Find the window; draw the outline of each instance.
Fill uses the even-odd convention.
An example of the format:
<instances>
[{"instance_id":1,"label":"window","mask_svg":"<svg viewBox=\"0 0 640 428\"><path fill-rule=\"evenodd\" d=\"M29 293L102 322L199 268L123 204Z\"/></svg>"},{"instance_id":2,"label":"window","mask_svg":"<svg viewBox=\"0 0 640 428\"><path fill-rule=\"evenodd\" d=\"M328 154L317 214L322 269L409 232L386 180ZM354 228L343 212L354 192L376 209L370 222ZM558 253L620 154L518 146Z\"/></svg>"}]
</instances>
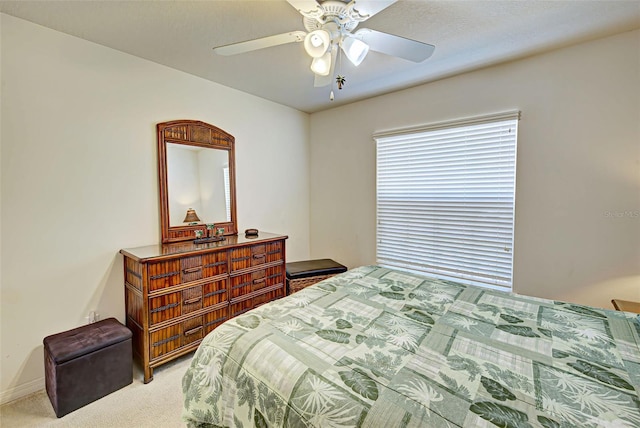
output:
<instances>
[{"instance_id":1,"label":"window","mask_svg":"<svg viewBox=\"0 0 640 428\"><path fill-rule=\"evenodd\" d=\"M225 194L225 199L226 217L227 221L232 221L231 216L231 203L230 199L231 197L230 188L230 184L229 167L225 166L223 169L223 175Z\"/></svg>"},{"instance_id":2,"label":"window","mask_svg":"<svg viewBox=\"0 0 640 428\"><path fill-rule=\"evenodd\" d=\"M507 290L511 290L512 280L516 147L519 112L507 113L373 135L377 145L377 263L384 266L432 274L462 282Z\"/></svg>"}]
</instances>

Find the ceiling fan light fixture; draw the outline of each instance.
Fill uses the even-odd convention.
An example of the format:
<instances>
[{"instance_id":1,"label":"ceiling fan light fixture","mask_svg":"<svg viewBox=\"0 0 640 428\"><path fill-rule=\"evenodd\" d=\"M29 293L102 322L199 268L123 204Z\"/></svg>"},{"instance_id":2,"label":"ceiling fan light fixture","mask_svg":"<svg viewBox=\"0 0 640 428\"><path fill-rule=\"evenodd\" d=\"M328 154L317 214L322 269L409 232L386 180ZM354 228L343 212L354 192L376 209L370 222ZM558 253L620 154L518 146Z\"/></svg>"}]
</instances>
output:
<instances>
[{"instance_id":1,"label":"ceiling fan light fixture","mask_svg":"<svg viewBox=\"0 0 640 428\"><path fill-rule=\"evenodd\" d=\"M347 37L341 42L341 47L348 59L356 66L357 66L361 63L368 53L370 47L362 41L354 37Z\"/></svg>"},{"instance_id":2,"label":"ceiling fan light fixture","mask_svg":"<svg viewBox=\"0 0 640 428\"><path fill-rule=\"evenodd\" d=\"M308 33L305 37L304 42L304 47L306 51L311 57L316 58L323 57L329 49L331 42L331 38L329 33L324 30L320 29Z\"/></svg>"},{"instance_id":3,"label":"ceiling fan light fixture","mask_svg":"<svg viewBox=\"0 0 640 428\"><path fill-rule=\"evenodd\" d=\"M311 70L316 74L322 76L327 76L331 69L331 52L327 51L322 57L314 58L311 64Z\"/></svg>"}]
</instances>

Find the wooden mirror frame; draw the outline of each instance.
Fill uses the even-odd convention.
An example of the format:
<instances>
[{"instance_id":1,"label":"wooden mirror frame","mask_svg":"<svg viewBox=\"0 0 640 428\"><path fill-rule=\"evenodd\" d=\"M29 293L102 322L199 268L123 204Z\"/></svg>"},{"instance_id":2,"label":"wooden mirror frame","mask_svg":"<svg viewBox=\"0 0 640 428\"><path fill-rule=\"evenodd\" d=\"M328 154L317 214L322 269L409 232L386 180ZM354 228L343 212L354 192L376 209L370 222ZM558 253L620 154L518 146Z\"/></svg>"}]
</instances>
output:
<instances>
[{"instance_id":1,"label":"wooden mirror frame","mask_svg":"<svg viewBox=\"0 0 640 428\"><path fill-rule=\"evenodd\" d=\"M160 203L160 216L162 243L166 243L191 240L196 240L195 231L199 230L203 231L203 235L207 236L206 224L175 226L170 226L169 206L168 202L167 151L166 143L173 143L228 151L230 192L230 203L231 221L214 223L215 229L224 228L224 235L237 235L236 212L235 159L235 137L214 126L200 121L188 120L177 120L157 124L158 152L159 189Z\"/></svg>"}]
</instances>

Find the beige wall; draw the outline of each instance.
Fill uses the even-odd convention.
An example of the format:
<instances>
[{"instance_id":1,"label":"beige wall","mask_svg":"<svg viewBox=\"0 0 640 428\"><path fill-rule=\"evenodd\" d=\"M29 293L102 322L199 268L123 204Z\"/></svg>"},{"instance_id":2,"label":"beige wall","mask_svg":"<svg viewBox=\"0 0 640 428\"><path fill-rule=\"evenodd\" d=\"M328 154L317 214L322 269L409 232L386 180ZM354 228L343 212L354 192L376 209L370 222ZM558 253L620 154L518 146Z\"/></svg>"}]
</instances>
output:
<instances>
[{"instance_id":1,"label":"beige wall","mask_svg":"<svg viewBox=\"0 0 640 428\"><path fill-rule=\"evenodd\" d=\"M371 134L380 131L515 109L522 110L518 140L514 277L514 290L519 293L610 308L610 298L640 299L640 31L634 31L502 65L493 67L311 115L311 250L313 258L330 257L351 267L375 262L375 145Z\"/></svg>"},{"instance_id":2,"label":"beige wall","mask_svg":"<svg viewBox=\"0 0 640 428\"><path fill-rule=\"evenodd\" d=\"M1 14L2 90L1 97L1 241L0 366L1 370L0 399L4 402L44 387L42 339L48 335L84 324L89 310L97 310L102 318L113 316L124 321L124 299L121 248L159 243L158 199L155 124L166 120L193 119L210 123L236 136L238 216L241 230L250 227L289 235L286 255L297 260L309 257L308 170L309 115L217 84Z\"/></svg>"}]
</instances>

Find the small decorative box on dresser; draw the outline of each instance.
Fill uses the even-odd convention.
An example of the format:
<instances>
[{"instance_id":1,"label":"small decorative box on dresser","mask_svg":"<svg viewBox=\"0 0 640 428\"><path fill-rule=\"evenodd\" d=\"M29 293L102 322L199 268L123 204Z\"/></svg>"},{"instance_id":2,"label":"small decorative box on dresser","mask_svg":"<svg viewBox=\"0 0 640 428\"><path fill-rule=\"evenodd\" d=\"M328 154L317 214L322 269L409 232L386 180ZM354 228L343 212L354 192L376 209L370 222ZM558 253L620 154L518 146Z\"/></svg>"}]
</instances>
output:
<instances>
[{"instance_id":1,"label":"small decorative box on dresser","mask_svg":"<svg viewBox=\"0 0 640 428\"><path fill-rule=\"evenodd\" d=\"M285 296L285 236L260 232L260 237L228 236L224 241L199 244L184 242L120 250L124 257L126 324L133 333L133 351L143 364L145 384L153 379L153 368L195 350L205 335L226 320L267 302Z\"/></svg>"}]
</instances>

